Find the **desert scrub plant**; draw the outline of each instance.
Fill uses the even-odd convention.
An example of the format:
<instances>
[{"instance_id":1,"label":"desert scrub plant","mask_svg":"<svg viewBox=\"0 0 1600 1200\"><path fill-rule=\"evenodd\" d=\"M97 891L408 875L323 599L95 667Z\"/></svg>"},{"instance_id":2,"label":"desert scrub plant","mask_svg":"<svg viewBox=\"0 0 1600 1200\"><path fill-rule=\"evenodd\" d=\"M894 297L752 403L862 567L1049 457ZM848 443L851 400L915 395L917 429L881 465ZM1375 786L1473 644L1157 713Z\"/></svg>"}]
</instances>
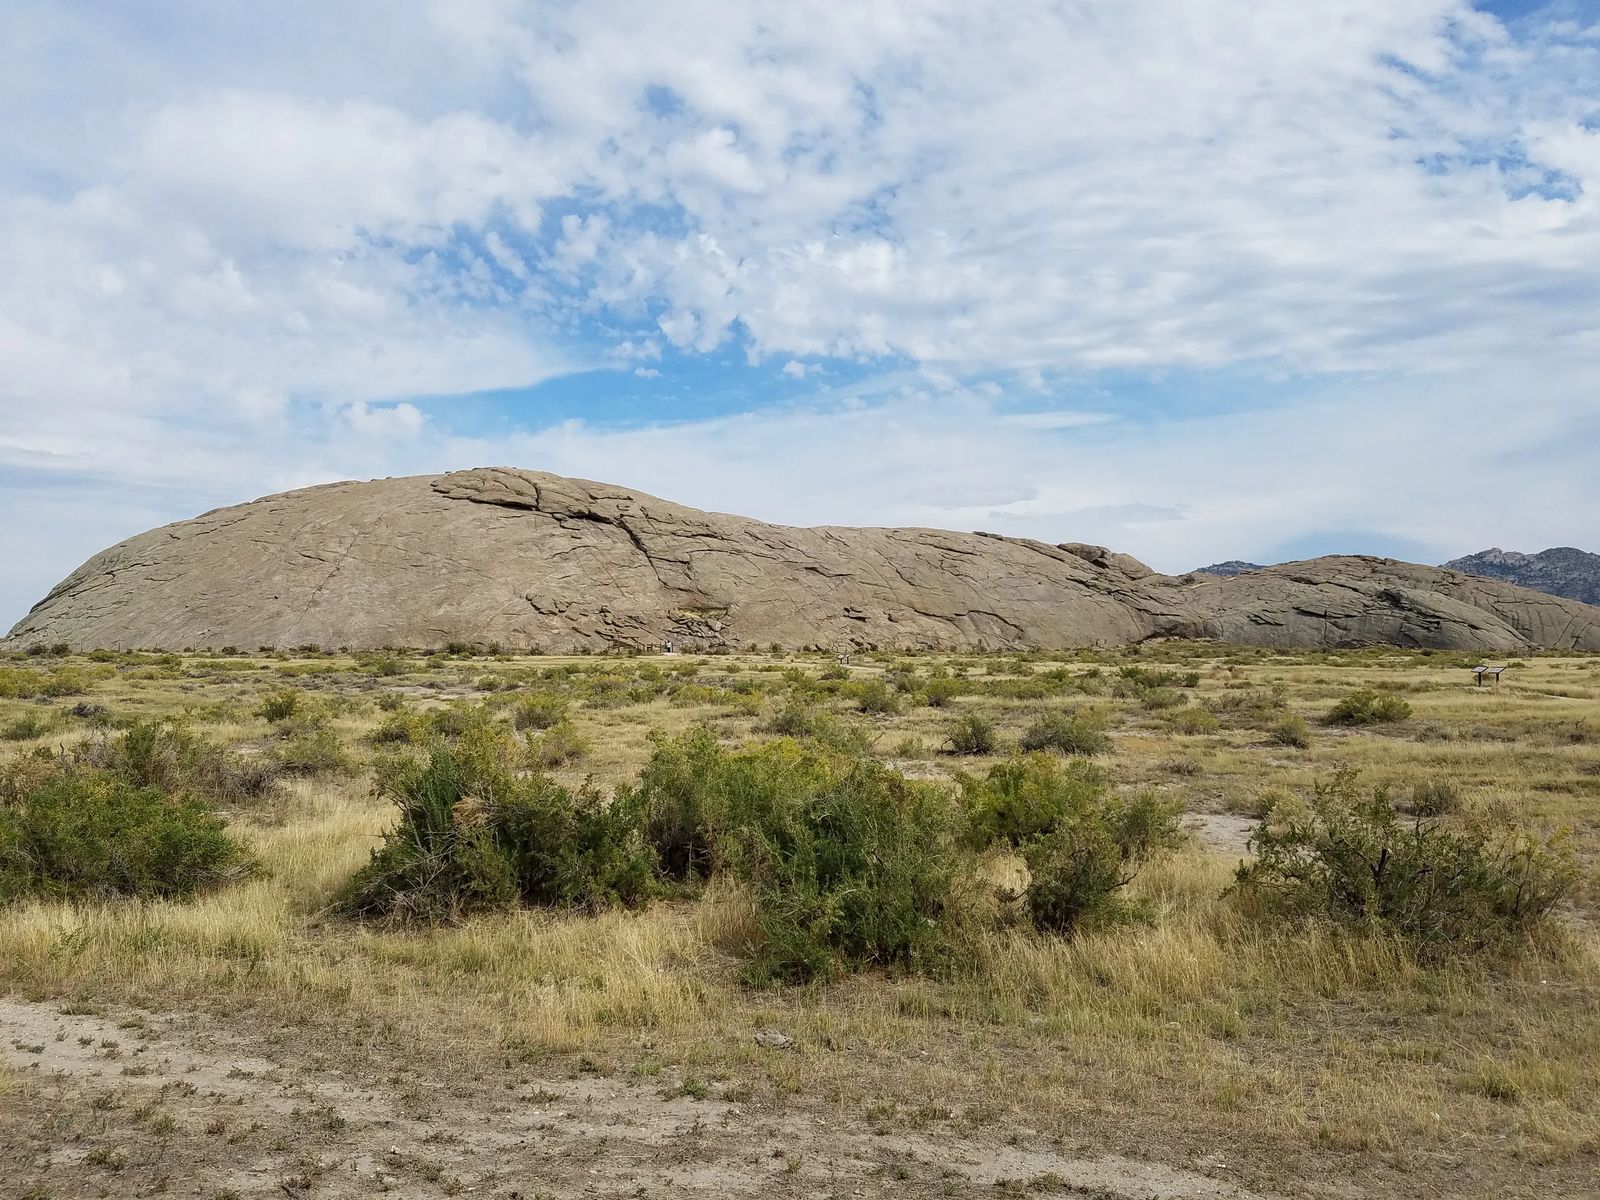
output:
<instances>
[{"instance_id":1,"label":"desert scrub plant","mask_svg":"<svg viewBox=\"0 0 1600 1200\"><path fill-rule=\"evenodd\" d=\"M31 698L40 694L43 678L40 673L32 670L9 667L0 667L0 698L15 699Z\"/></svg>"},{"instance_id":2,"label":"desert scrub plant","mask_svg":"<svg viewBox=\"0 0 1600 1200\"><path fill-rule=\"evenodd\" d=\"M1183 692L1175 688L1159 687L1144 690L1139 696L1140 707L1148 711L1161 711L1179 708L1187 704L1188 698Z\"/></svg>"},{"instance_id":3,"label":"desert scrub plant","mask_svg":"<svg viewBox=\"0 0 1600 1200\"><path fill-rule=\"evenodd\" d=\"M1145 789L1131 795L1117 796L1101 807L1100 815L1124 859L1143 862L1160 852L1177 848L1186 839L1179 822L1184 809L1181 800L1163 797L1152 789Z\"/></svg>"},{"instance_id":4,"label":"desert scrub plant","mask_svg":"<svg viewBox=\"0 0 1600 1200\"><path fill-rule=\"evenodd\" d=\"M859 710L863 713L877 715L890 715L899 711L900 705L898 697L882 679L870 679L857 684L853 689Z\"/></svg>"},{"instance_id":5,"label":"desert scrub plant","mask_svg":"<svg viewBox=\"0 0 1600 1200\"><path fill-rule=\"evenodd\" d=\"M866 757L833 756L779 747L777 753L799 753L800 760L781 765L779 786L744 792L722 839L732 873L751 888L760 938L751 949L745 977L757 984L828 979L867 966L928 970L943 965L971 916L968 906L975 897L973 859L956 844L954 811L945 789L911 781ZM756 776L772 781L773 772Z\"/></svg>"},{"instance_id":6,"label":"desert scrub plant","mask_svg":"<svg viewBox=\"0 0 1600 1200\"><path fill-rule=\"evenodd\" d=\"M8 722L4 726L0 726L0 739L11 741L24 741L44 736L51 729L53 724L47 715L43 716L32 713L25 713Z\"/></svg>"},{"instance_id":7,"label":"desert scrub plant","mask_svg":"<svg viewBox=\"0 0 1600 1200\"><path fill-rule=\"evenodd\" d=\"M995 764L982 778L964 773L957 776L967 815L966 839L978 850L1001 843L1017 848L1033 841L1089 811L1106 797L1110 779L1104 770L1087 761L1075 758L1064 763L1048 754L1036 753Z\"/></svg>"},{"instance_id":8,"label":"desert scrub plant","mask_svg":"<svg viewBox=\"0 0 1600 1200\"><path fill-rule=\"evenodd\" d=\"M1332 724L1348 726L1366 726L1404 721L1412 715L1411 705L1399 696L1363 689L1352 693L1336 703L1327 714L1327 721Z\"/></svg>"},{"instance_id":9,"label":"desert scrub plant","mask_svg":"<svg viewBox=\"0 0 1600 1200\"><path fill-rule=\"evenodd\" d=\"M278 785L278 772L269 755L247 757L209 742L179 722L136 721L121 733L84 742L73 752L77 764L111 772L138 787L153 788L169 793L190 792L216 802L233 803L262 798L272 793Z\"/></svg>"},{"instance_id":10,"label":"desert scrub plant","mask_svg":"<svg viewBox=\"0 0 1600 1200\"><path fill-rule=\"evenodd\" d=\"M650 735L654 748L634 785L627 789L627 800L641 813L645 838L654 853L658 872L674 883L701 882L711 877L732 802L730 789L739 785L739 772L733 771L712 730L700 725L674 740L658 730Z\"/></svg>"},{"instance_id":11,"label":"desert scrub plant","mask_svg":"<svg viewBox=\"0 0 1600 1200\"><path fill-rule=\"evenodd\" d=\"M268 722L274 724L303 715L306 705L306 696L302 690L294 688L282 688L273 690L264 696L258 710L259 715Z\"/></svg>"},{"instance_id":12,"label":"desert scrub plant","mask_svg":"<svg viewBox=\"0 0 1600 1200\"><path fill-rule=\"evenodd\" d=\"M562 720L527 742L525 749L526 762L537 768L546 769L562 765L583 757L589 752L589 743L579 732L574 724L567 720Z\"/></svg>"},{"instance_id":13,"label":"desert scrub plant","mask_svg":"<svg viewBox=\"0 0 1600 1200\"><path fill-rule=\"evenodd\" d=\"M1577 880L1576 862L1564 835L1541 836L1516 826L1503 811L1478 811L1450 823L1415 812L1407 818L1398 813L1385 789L1361 792L1350 770L1316 786L1308 803L1276 798L1250 842L1255 859L1240 866L1231 893L1246 911L1261 918L1296 923L1317 920L1359 932L1395 936L1427 959L1516 947L1536 933Z\"/></svg>"},{"instance_id":14,"label":"desert scrub plant","mask_svg":"<svg viewBox=\"0 0 1600 1200\"><path fill-rule=\"evenodd\" d=\"M1283 712L1287 705L1287 693L1281 684L1268 689L1230 683L1224 692L1206 701L1208 708L1222 720L1233 723L1255 723L1264 722Z\"/></svg>"},{"instance_id":15,"label":"desert scrub plant","mask_svg":"<svg viewBox=\"0 0 1600 1200\"><path fill-rule=\"evenodd\" d=\"M310 723L285 730L285 736L264 756L270 765L285 774L307 776L348 772L354 769L354 764L333 730L322 724Z\"/></svg>"},{"instance_id":16,"label":"desert scrub plant","mask_svg":"<svg viewBox=\"0 0 1600 1200\"><path fill-rule=\"evenodd\" d=\"M734 752L725 749L703 728L675 740L661 737L635 788L619 792L619 801L639 808L663 877L689 881L724 873L749 888L758 934L748 946L747 978L759 984L829 978L866 966L933 967L944 960L958 931L965 930L977 903L974 857L957 842L958 818L946 789L907 780L858 750L841 750L814 742L781 741Z\"/></svg>"},{"instance_id":17,"label":"desert scrub plant","mask_svg":"<svg viewBox=\"0 0 1600 1200\"><path fill-rule=\"evenodd\" d=\"M871 751L872 738L866 730L842 720L837 716L800 701L791 701L764 725L765 731L784 737L809 739L844 752L865 754Z\"/></svg>"},{"instance_id":18,"label":"desert scrub plant","mask_svg":"<svg viewBox=\"0 0 1600 1200\"><path fill-rule=\"evenodd\" d=\"M1042 932L1070 935L1086 925L1127 917L1131 910L1118 895L1150 855L1179 843L1179 805L1146 791L1130 798L1109 795L1106 772L1079 758L1064 763L1050 755L1037 754L996 765L985 778L958 777L967 805L966 841L979 850L999 846L1022 853L1030 878L1023 894L1030 921Z\"/></svg>"},{"instance_id":19,"label":"desert scrub plant","mask_svg":"<svg viewBox=\"0 0 1600 1200\"><path fill-rule=\"evenodd\" d=\"M591 789L570 790L541 774L522 773L520 749L508 734L489 726L476 726L453 741L436 738L424 758L403 754L380 761L375 771L376 793L396 804L401 818L339 895L335 907L348 915L423 922L451 920L479 911L527 905L593 908L611 903L636 903L648 898L651 885L650 860L640 836L637 809L625 799L607 800Z\"/></svg>"},{"instance_id":20,"label":"desert scrub plant","mask_svg":"<svg viewBox=\"0 0 1600 1200\"><path fill-rule=\"evenodd\" d=\"M1291 714L1284 717L1273 725L1269 732L1269 737L1273 744L1282 746L1302 749L1309 748L1311 741L1311 735L1309 727L1305 720L1297 714Z\"/></svg>"},{"instance_id":21,"label":"desert scrub plant","mask_svg":"<svg viewBox=\"0 0 1600 1200\"><path fill-rule=\"evenodd\" d=\"M822 722L829 718L813 706L800 701L790 701L765 724L765 731L779 736L795 738L815 736Z\"/></svg>"},{"instance_id":22,"label":"desert scrub plant","mask_svg":"<svg viewBox=\"0 0 1600 1200\"><path fill-rule=\"evenodd\" d=\"M993 722L980 714L970 713L958 718L949 725L946 741L952 754L963 756L993 754L998 746L998 736Z\"/></svg>"},{"instance_id":23,"label":"desert scrub plant","mask_svg":"<svg viewBox=\"0 0 1600 1200\"><path fill-rule=\"evenodd\" d=\"M519 698L511 709L512 726L519 731L548 729L568 720L569 702L566 698L552 694L540 693Z\"/></svg>"},{"instance_id":24,"label":"desert scrub plant","mask_svg":"<svg viewBox=\"0 0 1600 1200\"><path fill-rule=\"evenodd\" d=\"M1101 722L1086 713L1080 711L1072 713L1049 713L1035 721L1024 731L1019 744L1024 751L1054 750L1069 755L1091 756L1111 753L1112 743Z\"/></svg>"},{"instance_id":25,"label":"desert scrub plant","mask_svg":"<svg viewBox=\"0 0 1600 1200\"><path fill-rule=\"evenodd\" d=\"M1069 936L1088 926L1108 924L1124 919L1131 912L1119 893L1133 879L1137 869L1121 852L1107 829L1093 822L1065 826L1031 843L1023 852L1030 876L1024 897L1030 923L1041 932Z\"/></svg>"},{"instance_id":26,"label":"desert scrub plant","mask_svg":"<svg viewBox=\"0 0 1600 1200\"><path fill-rule=\"evenodd\" d=\"M1214 734L1220 729L1220 722L1210 710L1202 706L1188 706L1166 712L1163 716L1164 723L1175 733L1194 736Z\"/></svg>"},{"instance_id":27,"label":"desert scrub plant","mask_svg":"<svg viewBox=\"0 0 1600 1200\"><path fill-rule=\"evenodd\" d=\"M1424 817L1432 818L1441 817L1461 811L1464 807L1459 788L1448 779L1434 778L1417 781L1411 789L1410 804L1411 811Z\"/></svg>"},{"instance_id":28,"label":"desert scrub plant","mask_svg":"<svg viewBox=\"0 0 1600 1200\"><path fill-rule=\"evenodd\" d=\"M92 681L88 673L78 668L63 667L44 677L39 690L40 695L51 698L84 694L90 689ZM110 668L96 668L103 671Z\"/></svg>"},{"instance_id":29,"label":"desert scrub plant","mask_svg":"<svg viewBox=\"0 0 1600 1200\"><path fill-rule=\"evenodd\" d=\"M1146 790L1130 798L1111 796L1107 772L1082 759L1062 760L1037 752L994 765L982 778L965 774L957 776L966 811L965 839L978 850L1000 845L1021 849L1068 826L1092 824L1103 828L1126 858L1143 858L1155 850L1177 844L1180 806Z\"/></svg>"},{"instance_id":30,"label":"desert scrub plant","mask_svg":"<svg viewBox=\"0 0 1600 1200\"><path fill-rule=\"evenodd\" d=\"M196 798L170 796L155 788L136 785L116 775L57 760L40 770L10 769L0 780L0 903L25 898L185 897L243 876L251 870L247 854L228 832L224 821Z\"/></svg>"},{"instance_id":31,"label":"desert scrub plant","mask_svg":"<svg viewBox=\"0 0 1600 1200\"><path fill-rule=\"evenodd\" d=\"M1201 680L1199 671L1180 672L1134 665L1120 667L1118 673L1121 690L1131 688L1134 694L1147 689L1196 688Z\"/></svg>"}]
</instances>

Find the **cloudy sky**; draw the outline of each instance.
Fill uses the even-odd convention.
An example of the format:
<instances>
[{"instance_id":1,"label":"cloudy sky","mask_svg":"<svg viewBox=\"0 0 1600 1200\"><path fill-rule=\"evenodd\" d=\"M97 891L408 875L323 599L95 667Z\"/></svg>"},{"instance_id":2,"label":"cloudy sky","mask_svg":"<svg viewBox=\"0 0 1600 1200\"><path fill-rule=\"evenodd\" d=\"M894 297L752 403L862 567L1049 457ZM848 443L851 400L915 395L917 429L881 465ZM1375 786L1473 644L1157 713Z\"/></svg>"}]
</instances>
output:
<instances>
[{"instance_id":1,"label":"cloudy sky","mask_svg":"<svg viewBox=\"0 0 1600 1200\"><path fill-rule=\"evenodd\" d=\"M686 503L786 522L932 525L1108 543L1172 571L1231 556L1266 560L1359 550L1433 561L1481 548L1600 543L1600 0L1010 0L744 0L740 3L518 0L0 0L0 629L90 553L146 527L266 493L322 481L505 463L624 483Z\"/></svg>"}]
</instances>

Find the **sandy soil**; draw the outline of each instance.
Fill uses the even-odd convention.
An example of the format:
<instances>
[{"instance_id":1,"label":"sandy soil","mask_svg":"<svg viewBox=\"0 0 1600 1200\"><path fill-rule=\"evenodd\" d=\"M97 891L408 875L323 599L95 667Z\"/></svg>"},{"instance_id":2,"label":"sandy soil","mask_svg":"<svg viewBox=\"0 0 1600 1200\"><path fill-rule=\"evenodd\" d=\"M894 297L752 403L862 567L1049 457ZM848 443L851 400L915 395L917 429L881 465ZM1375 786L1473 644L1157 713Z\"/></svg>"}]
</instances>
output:
<instances>
[{"instance_id":1,"label":"sandy soil","mask_svg":"<svg viewBox=\"0 0 1600 1200\"><path fill-rule=\"evenodd\" d=\"M654 1079L559 1072L553 1064L485 1063L482 1072L434 1074L404 1068L384 1080L346 1075L336 1053L300 1045L295 1031L234 1028L211 1016L68 1011L59 1005L0 999L0 1057L12 1069L11 1086L0 1093L0 1197L314 1197L481 1195L504 1200L588 1196L868 1197L1062 1194L1117 1200L1258 1200L1259 1195L1227 1183L1227 1163L1197 1163L1205 1172L1118 1157L1075 1157L1041 1139L1012 1136L1006 1143L845 1127L800 1103L759 1111L712 1097L697 1099L670 1071Z\"/></svg>"}]
</instances>

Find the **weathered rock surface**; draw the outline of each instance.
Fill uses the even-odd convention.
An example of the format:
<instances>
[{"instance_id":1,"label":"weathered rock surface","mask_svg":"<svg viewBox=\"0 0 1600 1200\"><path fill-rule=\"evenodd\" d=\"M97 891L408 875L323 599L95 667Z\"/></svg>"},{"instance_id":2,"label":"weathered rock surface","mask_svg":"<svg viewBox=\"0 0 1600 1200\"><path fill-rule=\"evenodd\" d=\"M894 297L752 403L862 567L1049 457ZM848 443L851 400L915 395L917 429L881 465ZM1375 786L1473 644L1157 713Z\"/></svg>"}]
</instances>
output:
<instances>
[{"instance_id":1,"label":"weathered rock surface","mask_svg":"<svg viewBox=\"0 0 1600 1200\"><path fill-rule=\"evenodd\" d=\"M1230 578L1159 576L1134 559L1095 546L926 529L791 528L691 509L620 487L507 468L484 468L441 475L334 484L268 497L138 535L94 557L63 581L10 632L9 645L64 641L76 647L428 646L460 640L559 651L587 648L728 645L990 649L1124 644L1161 636L1209 637L1266 646L1400 645L1510 650L1532 646L1600 648L1600 610L1456 573L1380 559L1331 557Z\"/></svg>"},{"instance_id":2,"label":"weathered rock surface","mask_svg":"<svg viewBox=\"0 0 1600 1200\"><path fill-rule=\"evenodd\" d=\"M1366 556L1327 556L1212 580L1190 594L1195 614L1210 636L1234 643L1280 647L1390 645L1508 652L1526 648L1600 649L1600 608L1440 568Z\"/></svg>"},{"instance_id":3,"label":"weathered rock surface","mask_svg":"<svg viewBox=\"0 0 1600 1200\"><path fill-rule=\"evenodd\" d=\"M1532 554L1494 548L1445 563L1447 569L1498 580L1526 588L1591 604L1600 604L1600 555L1569 547L1554 547Z\"/></svg>"}]
</instances>

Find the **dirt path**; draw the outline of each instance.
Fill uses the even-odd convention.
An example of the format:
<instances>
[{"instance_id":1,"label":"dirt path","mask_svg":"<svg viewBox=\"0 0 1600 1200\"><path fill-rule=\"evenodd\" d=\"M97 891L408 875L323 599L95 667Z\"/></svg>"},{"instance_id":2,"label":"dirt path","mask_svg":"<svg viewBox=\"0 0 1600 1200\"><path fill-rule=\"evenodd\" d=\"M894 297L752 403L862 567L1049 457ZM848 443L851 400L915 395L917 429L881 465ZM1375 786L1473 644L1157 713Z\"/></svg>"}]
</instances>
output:
<instances>
[{"instance_id":1,"label":"dirt path","mask_svg":"<svg viewBox=\"0 0 1600 1200\"><path fill-rule=\"evenodd\" d=\"M292 1050L293 1033L232 1030L212 1017L69 1011L60 1006L0 999L0 1059L11 1071L0 1079L0 1196L61 1198L163 1195L221 1200L252 1197L483 1196L506 1200L588 1196L867 1197L1065 1194L1116 1200L1261 1200L1226 1182L1226 1164L1208 1164L1220 1178L1121 1157L1073 1158L1046 1144L990 1144L960 1136L886 1133L840 1126L800 1105L771 1113L700 1095L703 1088L667 1073L655 1078L543 1075L538 1064L469 1077L430 1078L403 1070L386 1079L351 1079L325 1057Z\"/></svg>"},{"instance_id":2,"label":"dirt path","mask_svg":"<svg viewBox=\"0 0 1600 1200\"><path fill-rule=\"evenodd\" d=\"M1189 812L1182 817L1182 827L1203 846L1226 856L1244 858L1248 853L1248 841L1260 823L1257 819L1234 814Z\"/></svg>"}]
</instances>

